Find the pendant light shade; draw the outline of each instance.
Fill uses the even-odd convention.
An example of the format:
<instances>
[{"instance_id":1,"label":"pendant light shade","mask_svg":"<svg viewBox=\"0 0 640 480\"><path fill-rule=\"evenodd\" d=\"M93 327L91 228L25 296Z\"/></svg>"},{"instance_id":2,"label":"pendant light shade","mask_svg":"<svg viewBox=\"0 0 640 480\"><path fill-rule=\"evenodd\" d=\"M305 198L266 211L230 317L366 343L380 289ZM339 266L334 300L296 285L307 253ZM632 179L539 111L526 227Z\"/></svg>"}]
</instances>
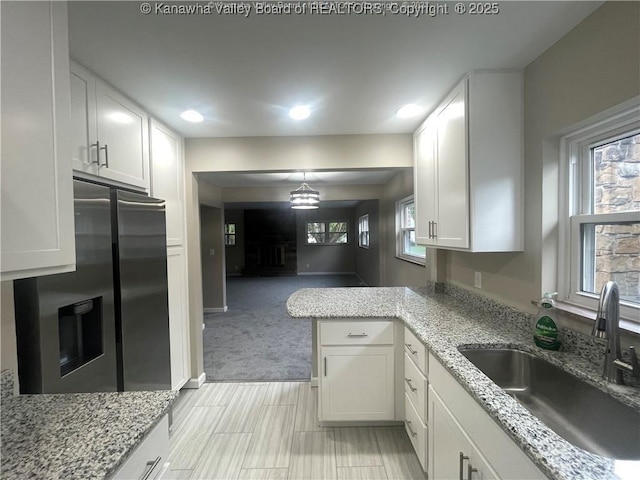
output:
<instances>
[{"instance_id":1,"label":"pendant light shade","mask_svg":"<svg viewBox=\"0 0 640 480\"><path fill-rule=\"evenodd\" d=\"M306 173L303 173L303 182L301 186L290 192L290 200L291 208L296 209L316 209L319 207L320 197L319 192L311 188L306 182Z\"/></svg>"}]
</instances>

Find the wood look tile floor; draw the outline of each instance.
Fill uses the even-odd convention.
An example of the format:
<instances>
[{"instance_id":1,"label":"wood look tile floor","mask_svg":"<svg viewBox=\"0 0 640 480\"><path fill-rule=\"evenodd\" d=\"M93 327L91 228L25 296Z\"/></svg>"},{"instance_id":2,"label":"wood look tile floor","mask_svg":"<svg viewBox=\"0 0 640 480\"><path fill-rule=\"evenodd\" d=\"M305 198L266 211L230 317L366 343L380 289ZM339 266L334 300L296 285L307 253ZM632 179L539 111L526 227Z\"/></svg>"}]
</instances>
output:
<instances>
[{"instance_id":1,"label":"wood look tile floor","mask_svg":"<svg viewBox=\"0 0 640 480\"><path fill-rule=\"evenodd\" d=\"M170 440L170 456L171 468L166 478L178 480L232 480L236 479L295 480L425 480L425 476L403 427L320 427L317 423L317 388L311 388L309 382L275 382L271 383L206 383L200 389L184 391L174 409Z\"/></svg>"}]
</instances>

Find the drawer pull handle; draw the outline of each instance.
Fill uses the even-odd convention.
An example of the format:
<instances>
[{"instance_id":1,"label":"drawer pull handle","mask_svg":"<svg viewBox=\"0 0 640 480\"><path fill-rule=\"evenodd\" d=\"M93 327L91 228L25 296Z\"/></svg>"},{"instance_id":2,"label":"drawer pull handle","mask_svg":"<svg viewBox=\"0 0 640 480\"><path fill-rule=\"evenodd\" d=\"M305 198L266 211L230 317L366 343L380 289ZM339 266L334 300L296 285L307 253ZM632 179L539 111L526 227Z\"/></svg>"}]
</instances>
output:
<instances>
[{"instance_id":1,"label":"drawer pull handle","mask_svg":"<svg viewBox=\"0 0 640 480\"><path fill-rule=\"evenodd\" d=\"M407 420L405 420L406 425L412 437L416 437L418 435L411 427L411 421Z\"/></svg>"},{"instance_id":2,"label":"drawer pull handle","mask_svg":"<svg viewBox=\"0 0 640 480\"><path fill-rule=\"evenodd\" d=\"M141 478L141 480L147 480L149 479L151 474L155 469L158 464L161 460L161 456L159 456L154 460L156 461L149 461L145 464L148 468L145 473Z\"/></svg>"},{"instance_id":3,"label":"drawer pull handle","mask_svg":"<svg viewBox=\"0 0 640 480\"><path fill-rule=\"evenodd\" d=\"M354 334L350 332L349 332L347 336L350 337L367 337L368 335L368 334L364 332L360 334Z\"/></svg>"},{"instance_id":4,"label":"drawer pull handle","mask_svg":"<svg viewBox=\"0 0 640 480\"><path fill-rule=\"evenodd\" d=\"M415 355L419 352L417 350L413 350L412 347L412 345L408 343L405 343L405 345L409 351L412 355Z\"/></svg>"},{"instance_id":5,"label":"drawer pull handle","mask_svg":"<svg viewBox=\"0 0 640 480\"><path fill-rule=\"evenodd\" d=\"M418 389L412 385L411 380L411 379L405 377L405 381L409 387L412 392L416 392Z\"/></svg>"},{"instance_id":6,"label":"drawer pull handle","mask_svg":"<svg viewBox=\"0 0 640 480\"><path fill-rule=\"evenodd\" d=\"M464 461L469 459L469 457L464 455L463 452L459 452L459 480L464 480L463 476L464 472Z\"/></svg>"}]
</instances>

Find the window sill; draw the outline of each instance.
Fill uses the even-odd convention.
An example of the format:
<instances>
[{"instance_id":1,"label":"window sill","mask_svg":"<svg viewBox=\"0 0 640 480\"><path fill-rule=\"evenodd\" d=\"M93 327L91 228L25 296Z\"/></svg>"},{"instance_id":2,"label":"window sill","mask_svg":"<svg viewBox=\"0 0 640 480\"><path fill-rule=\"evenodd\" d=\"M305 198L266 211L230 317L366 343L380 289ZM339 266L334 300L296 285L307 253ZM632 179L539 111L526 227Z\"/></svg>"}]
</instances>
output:
<instances>
[{"instance_id":1,"label":"window sill","mask_svg":"<svg viewBox=\"0 0 640 480\"><path fill-rule=\"evenodd\" d=\"M589 308L566 302L556 301L556 308L560 311L590 322L590 324L594 322L598 311ZM620 329L636 334L640 334L640 323L629 320L624 318L620 318L619 325ZM531 303L536 306L538 306L538 301L532 300Z\"/></svg>"},{"instance_id":2,"label":"window sill","mask_svg":"<svg viewBox=\"0 0 640 480\"><path fill-rule=\"evenodd\" d=\"M396 255L395 258L411 263L422 266L426 266L426 259L422 259L405 256Z\"/></svg>"}]
</instances>

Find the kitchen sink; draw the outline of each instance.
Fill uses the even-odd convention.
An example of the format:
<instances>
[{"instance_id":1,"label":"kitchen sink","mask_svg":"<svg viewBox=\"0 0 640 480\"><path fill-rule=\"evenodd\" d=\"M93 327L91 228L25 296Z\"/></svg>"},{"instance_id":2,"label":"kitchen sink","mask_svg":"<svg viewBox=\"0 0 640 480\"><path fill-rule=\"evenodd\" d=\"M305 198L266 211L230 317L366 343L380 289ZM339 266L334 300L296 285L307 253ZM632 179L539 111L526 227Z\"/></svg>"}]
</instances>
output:
<instances>
[{"instance_id":1,"label":"kitchen sink","mask_svg":"<svg viewBox=\"0 0 640 480\"><path fill-rule=\"evenodd\" d=\"M501 348L466 348L460 347L459 351L494 382L534 415L559 435L576 446L598 455L619 460L640 460L640 413L625 405L591 385L556 366L542 359L521 350Z\"/></svg>"}]
</instances>

